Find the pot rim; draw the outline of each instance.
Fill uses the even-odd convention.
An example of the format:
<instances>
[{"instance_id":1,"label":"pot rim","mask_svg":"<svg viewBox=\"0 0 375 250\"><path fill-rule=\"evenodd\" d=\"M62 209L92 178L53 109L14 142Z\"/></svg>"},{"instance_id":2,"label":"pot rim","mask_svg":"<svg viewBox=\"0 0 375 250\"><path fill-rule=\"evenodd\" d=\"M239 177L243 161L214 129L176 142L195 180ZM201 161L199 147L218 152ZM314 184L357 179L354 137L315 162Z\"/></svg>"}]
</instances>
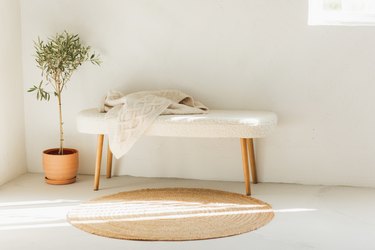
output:
<instances>
[{"instance_id":1,"label":"pot rim","mask_svg":"<svg viewBox=\"0 0 375 250\"><path fill-rule=\"evenodd\" d=\"M58 148L49 148L51 149L47 149L43 151L43 154L49 155L60 156L76 154L78 153L78 150L73 148L63 148L64 150L64 154L61 155L54 153L60 149Z\"/></svg>"}]
</instances>

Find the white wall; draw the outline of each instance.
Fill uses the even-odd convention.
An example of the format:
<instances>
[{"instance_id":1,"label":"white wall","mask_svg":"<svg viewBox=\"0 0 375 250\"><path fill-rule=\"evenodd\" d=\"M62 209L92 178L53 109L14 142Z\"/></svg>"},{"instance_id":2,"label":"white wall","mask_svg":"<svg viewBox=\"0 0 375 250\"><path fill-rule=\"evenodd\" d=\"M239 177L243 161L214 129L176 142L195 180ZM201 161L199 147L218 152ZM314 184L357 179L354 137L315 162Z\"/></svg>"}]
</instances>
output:
<instances>
[{"instance_id":1,"label":"white wall","mask_svg":"<svg viewBox=\"0 0 375 250\"><path fill-rule=\"evenodd\" d=\"M27 171L26 165L24 132L23 99L23 93L21 59L21 41L20 6L19 1L9 0L0 0L0 79L0 106L1 110L0 129L0 185Z\"/></svg>"},{"instance_id":2,"label":"white wall","mask_svg":"<svg viewBox=\"0 0 375 250\"><path fill-rule=\"evenodd\" d=\"M22 12L23 58L25 89L39 80L40 75L33 60L33 41L39 36L44 37L66 30L79 33L82 39L100 52L104 62L100 69L90 65L84 66L73 78L64 98L66 141L68 146L77 147L81 152L81 173L93 173L96 137L78 134L75 128L75 114L82 109L97 106L108 89L116 89L128 92L147 89L176 88L186 91L212 108L273 110L279 115L279 127L269 138L256 140L259 181L366 186L375 186L375 128L375 27L307 27L307 1L295 0L135 0L82 0L78 1L60 0L22 0L21 5ZM186 178L243 180L238 139L210 139L143 138L123 159L115 162L115 173L145 176L174 176ZM58 141L56 103L38 103L33 96L25 94L27 156L29 172L41 172L40 153L45 148L57 146Z\"/></svg>"}]
</instances>

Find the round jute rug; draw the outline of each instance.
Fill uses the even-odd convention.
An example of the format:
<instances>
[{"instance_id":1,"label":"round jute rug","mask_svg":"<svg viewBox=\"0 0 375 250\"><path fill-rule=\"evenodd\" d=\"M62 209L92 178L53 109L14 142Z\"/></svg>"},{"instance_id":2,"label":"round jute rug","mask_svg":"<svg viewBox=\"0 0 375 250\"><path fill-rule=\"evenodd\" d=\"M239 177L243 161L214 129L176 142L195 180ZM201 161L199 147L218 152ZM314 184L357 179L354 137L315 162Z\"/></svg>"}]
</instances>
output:
<instances>
[{"instance_id":1,"label":"round jute rug","mask_svg":"<svg viewBox=\"0 0 375 250\"><path fill-rule=\"evenodd\" d=\"M167 241L192 240L215 238L235 235L251 231L263 226L273 219L274 214L270 205L262 201L239 194L215 190L183 188L164 188L162 189L147 189L124 192L99 198L82 204L72 209L67 216L70 223L80 229L90 233L102 236L121 239Z\"/></svg>"}]
</instances>

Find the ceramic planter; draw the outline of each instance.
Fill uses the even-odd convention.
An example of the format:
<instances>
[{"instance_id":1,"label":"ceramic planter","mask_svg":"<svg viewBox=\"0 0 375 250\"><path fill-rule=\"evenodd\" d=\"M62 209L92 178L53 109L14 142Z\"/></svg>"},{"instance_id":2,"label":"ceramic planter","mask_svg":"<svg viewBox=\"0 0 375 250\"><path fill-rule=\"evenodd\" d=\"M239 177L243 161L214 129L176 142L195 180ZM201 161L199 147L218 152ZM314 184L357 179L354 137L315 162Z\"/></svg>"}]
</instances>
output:
<instances>
[{"instance_id":1,"label":"ceramic planter","mask_svg":"<svg viewBox=\"0 0 375 250\"><path fill-rule=\"evenodd\" d=\"M76 177L78 169L78 162L79 164L78 155L78 150L69 148L64 148L64 155L58 155L59 148L46 149L48 150L43 151L43 166L45 174L45 179L46 183L51 184L60 185L73 183L76 181Z\"/></svg>"}]
</instances>

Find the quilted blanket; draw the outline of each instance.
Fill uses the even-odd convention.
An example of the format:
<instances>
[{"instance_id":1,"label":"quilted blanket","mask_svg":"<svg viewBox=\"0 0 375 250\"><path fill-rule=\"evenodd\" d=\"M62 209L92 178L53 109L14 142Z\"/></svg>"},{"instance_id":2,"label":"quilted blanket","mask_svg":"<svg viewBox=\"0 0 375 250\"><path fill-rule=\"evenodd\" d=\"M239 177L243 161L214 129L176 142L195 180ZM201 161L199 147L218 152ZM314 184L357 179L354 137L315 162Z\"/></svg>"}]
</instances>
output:
<instances>
[{"instance_id":1,"label":"quilted blanket","mask_svg":"<svg viewBox=\"0 0 375 250\"><path fill-rule=\"evenodd\" d=\"M147 91L137 92L125 95L117 91L110 91L105 98L101 108L101 112L106 112L106 118L109 122L109 142L111 150L116 158L119 158L128 152L131 148L150 126L159 115L192 114L200 114L208 112L208 108L200 102L195 100L190 96L178 90L157 90L153 91Z\"/></svg>"}]
</instances>

